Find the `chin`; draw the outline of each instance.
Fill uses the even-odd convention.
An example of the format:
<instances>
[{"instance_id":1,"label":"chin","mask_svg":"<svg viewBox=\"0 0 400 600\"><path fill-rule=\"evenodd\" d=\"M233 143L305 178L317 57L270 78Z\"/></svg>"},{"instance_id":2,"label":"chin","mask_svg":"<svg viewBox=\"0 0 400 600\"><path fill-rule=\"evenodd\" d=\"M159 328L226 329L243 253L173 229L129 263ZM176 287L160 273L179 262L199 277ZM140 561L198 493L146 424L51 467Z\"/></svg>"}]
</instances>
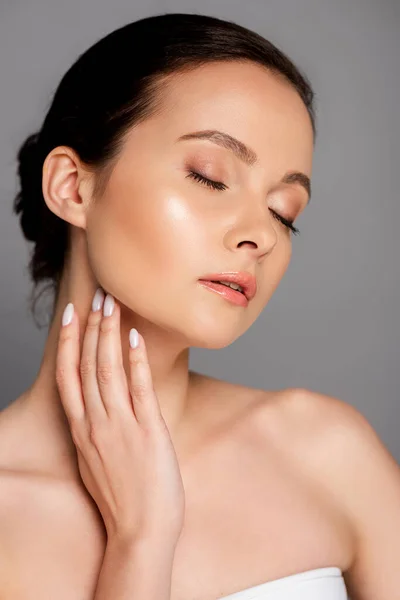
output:
<instances>
[{"instance_id":1,"label":"chin","mask_svg":"<svg viewBox=\"0 0 400 600\"><path fill-rule=\"evenodd\" d=\"M227 336L217 338L216 336L212 336L207 338L192 338L188 346L193 347L209 349L222 349L232 344L239 336L227 338Z\"/></svg>"},{"instance_id":2,"label":"chin","mask_svg":"<svg viewBox=\"0 0 400 600\"><path fill-rule=\"evenodd\" d=\"M243 328L243 323L240 328L238 323L229 325L229 319L226 319L223 324L221 321L209 320L206 322L198 319L189 330L188 329L185 333L189 342L189 346L211 349L221 349L230 345L238 339L248 328Z\"/></svg>"}]
</instances>

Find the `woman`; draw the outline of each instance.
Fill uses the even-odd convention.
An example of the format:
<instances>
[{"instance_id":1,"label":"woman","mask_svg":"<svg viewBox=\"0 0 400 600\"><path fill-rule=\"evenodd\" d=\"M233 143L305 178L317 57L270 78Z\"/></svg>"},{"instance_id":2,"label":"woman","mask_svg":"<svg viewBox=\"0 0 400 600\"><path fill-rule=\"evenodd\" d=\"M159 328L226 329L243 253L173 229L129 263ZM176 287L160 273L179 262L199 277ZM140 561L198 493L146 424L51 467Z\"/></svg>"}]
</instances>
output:
<instances>
[{"instance_id":1,"label":"woman","mask_svg":"<svg viewBox=\"0 0 400 600\"><path fill-rule=\"evenodd\" d=\"M39 374L31 386L0 414L0 587L3 600L57 599L134 600L298 599L317 600L377 600L397 597L400 547L400 479L398 466L363 415L344 401L304 389L264 390L231 384L189 370L189 347L222 348L232 343L254 323L275 291L289 264L294 221L308 205L315 132L313 92L308 81L282 52L262 37L234 23L200 15L168 14L139 20L113 32L86 51L63 77L39 133L29 136L19 152L20 191L14 203L25 237L34 244L29 270L35 285L48 280L55 294L52 316Z\"/></svg>"}]
</instances>

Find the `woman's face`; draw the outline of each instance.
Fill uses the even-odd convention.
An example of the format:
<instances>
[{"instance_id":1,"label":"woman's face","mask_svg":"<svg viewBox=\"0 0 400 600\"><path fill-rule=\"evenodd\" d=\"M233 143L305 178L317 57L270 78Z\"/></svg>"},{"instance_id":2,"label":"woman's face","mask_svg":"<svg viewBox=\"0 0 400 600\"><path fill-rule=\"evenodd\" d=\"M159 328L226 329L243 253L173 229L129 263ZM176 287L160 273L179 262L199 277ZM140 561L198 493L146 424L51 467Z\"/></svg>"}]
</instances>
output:
<instances>
[{"instance_id":1,"label":"woman's face","mask_svg":"<svg viewBox=\"0 0 400 600\"><path fill-rule=\"evenodd\" d=\"M307 205L308 193L300 183L279 183L287 172L298 171L311 178L313 146L313 131L307 110L294 88L260 66L249 62L209 63L189 73L174 76L162 91L163 113L147 120L130 131L103 196L91 203L86 227L90 263L97 281L121 303L145 319L183 338L188 346L219 348L230 344L252 325L272 296L288 266L291 254L292 233L271 211L290 221L295 220ZM227 272L248 272L256 277L258 291L247 306L238 305L198 283L206 274ZM208 139L179 139L188 133L218 130L246 144L257 156L257 162L247 164L231 150ZM191 171L225 185L225 190L214 189L189 175Z\"/></svg>"}]
</instances>

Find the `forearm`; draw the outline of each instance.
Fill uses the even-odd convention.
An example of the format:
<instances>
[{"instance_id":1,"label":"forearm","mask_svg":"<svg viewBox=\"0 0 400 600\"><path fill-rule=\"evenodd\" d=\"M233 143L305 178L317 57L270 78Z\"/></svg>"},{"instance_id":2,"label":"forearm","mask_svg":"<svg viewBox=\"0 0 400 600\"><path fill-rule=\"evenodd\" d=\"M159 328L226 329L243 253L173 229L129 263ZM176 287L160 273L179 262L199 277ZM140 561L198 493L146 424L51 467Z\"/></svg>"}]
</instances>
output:
<instances>
[{"instance_id":1,"label":"forearm","mask_svg":"<svg viewBox=\"0 0 400 600\"><path fill-rule=\"evenodd\" d=\"M175 546L156 542L136 543L123 543L116 541L108 541L99 577L94 600L170 600L171 577Z\"/></svg>"}]
</instances>

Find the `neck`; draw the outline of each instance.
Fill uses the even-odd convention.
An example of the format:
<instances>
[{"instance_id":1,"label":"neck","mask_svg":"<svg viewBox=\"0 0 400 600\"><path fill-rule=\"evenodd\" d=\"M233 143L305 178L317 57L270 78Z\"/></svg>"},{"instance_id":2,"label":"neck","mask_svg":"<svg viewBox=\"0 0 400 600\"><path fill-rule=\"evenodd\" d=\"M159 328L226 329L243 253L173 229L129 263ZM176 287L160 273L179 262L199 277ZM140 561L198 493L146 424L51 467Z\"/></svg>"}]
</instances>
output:
<instances>
[{"instance_id":1,"label":"neck","mask_svg":"<svg viewBox=\"0 0 400 600\"><path fill-rule=\"evenodd\" d=\"M79 319L80 337L79 344L81 349L87 320L94 294L98 286L96 280L92 277L87 262L71 260L69 265L65 267L38 375L31 387L21 396L21 400L29 410L29 415L40 428L41 443L45 452L45 446L57 455L62 462L62 470L78 472L75 449L57 386L55 375L57 348L63 310L68 302L72 302ZM130 328L135 327L144 337L155 390L163 417L166 423L174 445L178 446L178 440L185 432L188 414L189 400L196 374L189 371L189 349L182 339L178 339L174 334L154 325L134 313L117 299L121 309L121 339L123 359L126 374L128 378L128 335Z\"/></svg>"}]
</instances>

